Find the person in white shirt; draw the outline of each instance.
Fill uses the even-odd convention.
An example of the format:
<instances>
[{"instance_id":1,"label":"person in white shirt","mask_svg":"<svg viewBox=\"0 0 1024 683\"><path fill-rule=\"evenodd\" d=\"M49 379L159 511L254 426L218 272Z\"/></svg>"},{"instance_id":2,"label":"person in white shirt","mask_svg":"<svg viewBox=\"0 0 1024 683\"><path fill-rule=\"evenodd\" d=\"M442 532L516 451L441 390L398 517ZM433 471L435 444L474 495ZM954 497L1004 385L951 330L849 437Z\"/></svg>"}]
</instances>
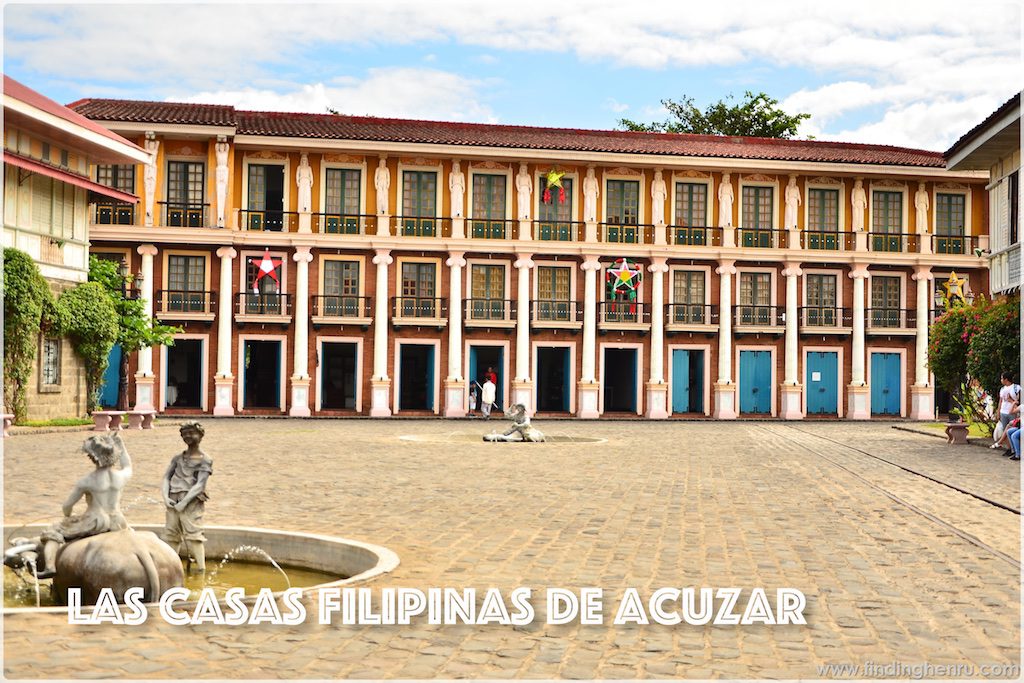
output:
<instances>
[{"instance_id":1,"label":"person in white shirt","mask_svg":"<svg viewBox=\"0 0 1024 683\"><path fill-rule=\"evenodd\" d=\"M1006 430L1010 422L1014 419L1016 410L1020 403L1021 393L1021 386L1013 382L1012 375L1008 372L1003 372L1000 379L1003 386L999 393L999 422L1003 429L1003 433L992 447L993 448L1008 444Z\"/></svg>"},{"instance_id":2,"label":"person in white shirt","mask_svg":"<svg viewBox=\"0 0 1024 683\"><path fill-rule=\"evenodd\" d=\"M496 397L496 386L489 376L487 377L482 387L481 394L481 411L485 419L489 419L492 407Z\"/></svg>"}]
</instances>

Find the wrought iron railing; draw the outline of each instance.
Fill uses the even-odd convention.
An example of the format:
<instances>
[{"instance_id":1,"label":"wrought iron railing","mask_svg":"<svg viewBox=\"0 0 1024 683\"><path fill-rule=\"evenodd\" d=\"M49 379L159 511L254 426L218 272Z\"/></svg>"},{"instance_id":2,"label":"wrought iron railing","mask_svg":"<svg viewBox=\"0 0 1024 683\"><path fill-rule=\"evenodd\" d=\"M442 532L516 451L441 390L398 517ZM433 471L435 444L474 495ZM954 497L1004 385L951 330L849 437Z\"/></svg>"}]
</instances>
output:
<instances>
[{"instance_id":1,"label":"wrought iron railing","mask_svg":"<svg viewBox=\"0 0 1024 683\"><path fill-rule=\"evenodd\" d=\"M324 317L353 318L370 317L372 309L371 297L348 295L313 295L311 299L313 316Z\"/></svg>"},{"instance_id":2,"label":"wrought iron railing","mask_svg":"<svg viewBox=\"0 0 1024 683\"><path fill-rule=\"evenodd\" d=\"M854 233L848 232L820 230L805 230L801 232L802 248L806 250L845 251L850 251L854 249Z\"/></svg>"},{"instance_id":3,"label":"wrought iron railing","mask_svg":"<svg viewBox=\"0 0 1024 683\"><path fill-rule=\"evenodd\" d=\"M604 222L599 224L600 233L599 237L602 242L618 244L652 244L654 226L650 224L625 224Z\"/></svg>"},{"instance_id":4,"label":"wrought iron railing","mask_svg":"<svg viewBox=\"0 0 1024 683\"><path fill-rule=\"evenodd\" d=\"M161 209L162 224L171 227L203 227L207 226L206 215L209 204L192 204L168 202L157 202Z\"/></svg>"},{"instance_id":5,"label":"wrought iron railing","mask_svg":"<svg viewBox=\"0 0 1024 683\"><path fill-rule=\"evenodd\" d=\"M238 294L237 305L237 314L250 315L286 315L290 313L290 304L289 295L285 293L262 293L242 292Z\"/></svg>"},{"instance_id":6,"label":"wrought iron railing","mask_svg":"<svg viewBox=\"0 0 1024 683\"><path fill-rule=\"evenodd\" d=\"M628 301L601 301L599 305L599 321L604 324L629 323L649 323L650 310L643 303Z\"/></svg>"},{"instance_id":7,"label":"wrought iron railing","mask_svg":"<svg viewBox=\"0 0 1024 683\"><path fill-rule=\"evenodd\" d=\"M439 217L421 217L399 216L395 218L396 224L395 230L397 236L414 237L439 237L446 238L451 236L451 219Z\"/></svg>"},{"instance_id":8,"label":"wrought iron railing","mask_svg":"<svg viewBox=\"0 0 1024 683\"><path fill-rule=\"evenodd\" d=\"M135 219L135 205L121 202L105 202L94 204L93 220L95 224L106 225L134 225Z\"/></svg>"},{"instance_id":9,"label":"wrought iron railing","mask_svg":"<svg viewBox=\"0 0 1024 683\"><path fill-rule=\"evenodd\" d=\"M977 236L963 235L936 235L931 236L933 253L937 254L954 255L972 255L978 247L979 240Z\"/></svg>"},{"instance_id":10,"label":"wrought iron railing","mask_svg":"<svg viewBox=\"0 0 1024 683\"><path fill-rule=\"evenodd\" d=\"M582 313L578 301L566 300L549 300L541 299L532 302L532 311L531 320L535 323L574 323L582 320Z\"/></svg>"},{"instance_id":11,"label":"wrought iron railing","mask_svg":"<svg viewBox=\"0 0 1024 683\"><path fill-rule=\"evenodd\" d=\"M215 304L215 292L198 290L158 290L156 294L157 311L162 314L185 313L211 313Z\"/></svg>"},{"instance_id":12,"label":"wrought iron railing","mask_svg":"<svg viewBox=\"0 0 1024 683\"><path fill-rule=\"evenodd\" d=\"M785 230L754 228L744 228L740 227L737 232L737 242L739 247L766 248L789 248L789 231Z\"/></svg>"},{"instance_id":13,"label":"wrought iron railing","mask_svg":"<svg viewBox=\"0 0 1024 683\"><path fill-rule=\"evenodd\" d=\"M374 231L366 229L376 217L372 215L358 214L312 213L312 220L313 231L323 234L350 234L354 235L367 234Z\"/></svg>"},{"instance_id":14,"label":"wrought iron railing","mask_svg":"<svg viewBox=\"0 0 1024 683\"><path fill-rule=\"evenodd\" d=\"M584 240L584 223L573 221L552 221L538 220L534 222L534 228L533 239L541 241L556 241L571 242Z\"/></svg>"},{"instance_id":15,"label":"wrought iron railing","mask_svg":"<svg viewBox=\"0 0 1024 683\"><path fill-rule=\"evenodd\" d=\"M468 322L491 321L501 322L513 320L515 315L515 301L507 299L479 298L469 298L464 301L464 319Z\"/></svg>"},{"instance_id":16,"label":"wrought iron railing","mask_svg":"<svg viewBox=\"0 0 1024 683\"><path fill-rule=\"evenodd\" d=\"M398 296L393 298L393 317L404 319L435 318L445 317L447 313L447 299L439 297Z\"/></svg>"},{"instance_id":17,"label":"wrought iron railing","mask_svg":"<svg viewBox=\"0 0 1024 683\"><path fill-rule=\"evenodd\" d=\"M518 221L503 219L491 219L471 218L466 220L466 232L468 237L475 239L514 239L518 230Z\"/></svg>"},{"instance_id":18,"label":"wrought iron railing","mask_svg":"<svg viewBox=\"0 0 1024 683\"><path fill-rule=\"evenodd\" d=\"M865 314L866 328L870 330L885 329L906 329L916 326L916 311L912 309L892 308L867 308Z\"/></svg>"},{"instance_id":19,"label":"wrought iron railing","mask_svg":"<svg viewBox=\"0 0 1024 683\"><path fill-rule=\"evenodd\" d=\"M897 253L918 252L918 235L909 233L868 232L870 251L876 252Z\"/></svg>"},{"instance_id":20,"label":"wrought iron railing","mask_svg":"<svg viewBox=\"0 0 1024 683\"><path fill-rule=\"evenodd\" d=\"M671 325L701 325L716 324L718 320L718 310L716 305L676 303L667 305L666 322Z\"/></svg>"},{"instance_id":21,"label":"wrought iron railing","mask_svg":"<svg viewBox=\"0 0 1024 683\"><path fill-rule=\"evenodd\" d=\"M293 232L297 229L298 221L298 213L272 210L264 210L246 209L239 212L240 226L242 230L251 231L280 232Z\"/></svg>"},{"instance_id":22,"label":"wrought iron railing","mask_svg":"<svg viewBox=\"0 0 1024 683\"><path fill-rule=\"evenodd\" d=\"M800 319L800 324L805 327L848 327L852 322L852 317L850 309L830 306L804 306L799 309Z\"/></svg>"},{"instance_id":23,"label":"wrought iron railing","mask_svg":"<svg viewBox=\"0 0 1024 683\"><path fill-rule=\"evenodd\" d=\"M668 230L668 240L672 245L687 246L721 246L723 229L714 227L669 225Z\"/></svg>"},{"instance_id":24,"label":"wrought iron railing","mask_svg":"<svg viewBox=\"0 0 1024 683\"><path fill-rule=\"evenodd\" d=\"M738 327L748 326L769 327L784 326L784 307L765 305L755 305L741 304L733 307L734 319L734 325Z\"/></svg>"}]
</instances>

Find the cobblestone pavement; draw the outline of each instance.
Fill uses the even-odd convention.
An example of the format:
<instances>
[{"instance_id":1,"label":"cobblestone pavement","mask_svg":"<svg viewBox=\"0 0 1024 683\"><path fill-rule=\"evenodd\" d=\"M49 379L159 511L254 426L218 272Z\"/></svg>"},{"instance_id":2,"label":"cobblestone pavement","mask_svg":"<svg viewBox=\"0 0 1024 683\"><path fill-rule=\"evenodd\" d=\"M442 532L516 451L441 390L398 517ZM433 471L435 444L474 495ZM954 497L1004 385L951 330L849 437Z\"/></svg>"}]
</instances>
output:
<instances>
[{"instance_id":1,"label":"cobblestone pavement","mask_svg":"<svg viewBox=\"0 0 1024 683\"><path fill-rule=\"evenodd\" d=\"M671 677L820 678L819 665L887 662L984 665L1020 661L1019 516L865 455L865 451L1019 509L1019 468L980 447L947 447L942 441L877 424L749 422L560 422L539 425L551 434L606 438L605 444L560 443L513 445L475 443L468 435L491 430L476 422L428 421L209 420L204 444L216 463L206 521L325 533L377 543L397 551L402 565L371 586L502 588L604 587L610 606L627 586L645 595L662 586L799 588L807 595L807 626L613 626L607 609L605 626L545 625L542 604L530 626L318 626L313 619L298 627L172 627L155 616L141 627L68 626L63 615L14 615L4 619L5 673L8 677L253 678L593 678ZM16 436L4 442L5 522L50 521L88 460L77 451L85 432ZM181 448L175 428L166 426L125 436L137 465L126 499L130 521L162 523L162 510L151 502L170 456ZM423 442L400 440L400 435L419 435Z\"/></svg>"}]
</instances>

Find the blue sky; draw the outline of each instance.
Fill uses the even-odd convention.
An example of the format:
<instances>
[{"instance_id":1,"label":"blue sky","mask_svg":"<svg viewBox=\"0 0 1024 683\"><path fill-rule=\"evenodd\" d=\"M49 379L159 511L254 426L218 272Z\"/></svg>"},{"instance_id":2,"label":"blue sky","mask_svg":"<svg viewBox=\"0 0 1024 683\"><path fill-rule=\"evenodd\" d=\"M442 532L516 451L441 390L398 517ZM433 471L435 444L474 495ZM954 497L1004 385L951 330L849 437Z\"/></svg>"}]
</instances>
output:
<instances>
[{"instance_id":1,"label":"blue sky","mask_svg":"<svg viewBox=\"0 0 1024 683\"><path fill-rule=\"evenodd\" d=\"M232 104L241 108L322 112L329 106L353 114L584 128L614 128L621 117L648 122L666 117L659 100L689 95L702 107L727 95L761 90L780 100L787 111L811 113L800 135L943 150L1022 86L1020 2L975 1L968 12L963 2L751 2L740 0L725 5L691 2L536 2L365 2L360 0L312 5L254 4L6 5L4 9L4 72L62 103L85 97L116 97Z\"/></svg>"}]
</instances>

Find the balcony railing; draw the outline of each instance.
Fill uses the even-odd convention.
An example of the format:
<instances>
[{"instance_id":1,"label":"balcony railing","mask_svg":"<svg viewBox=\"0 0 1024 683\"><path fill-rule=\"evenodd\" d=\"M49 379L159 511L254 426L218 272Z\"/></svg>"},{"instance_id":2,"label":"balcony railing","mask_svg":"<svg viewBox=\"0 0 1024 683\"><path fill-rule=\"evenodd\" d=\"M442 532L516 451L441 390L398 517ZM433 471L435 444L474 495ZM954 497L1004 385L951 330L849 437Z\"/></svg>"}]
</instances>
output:
<instances>
[{"instance_id":1,"label":"balcony railing","mask_svg":"<svg viewBox=\"0 0 1024 683\"><path fill-rule=\"evenodd\" d=\"M865 310L866 328L870 330L894 330L915 328L916 323L916 311L912 309L890 308L870 308Z\"/></svg>"},{"instance_id":2,"label":"balcony railing","mask_svg":"<svg viewBox=\"0 0 1024 683\"><path fill-rule=\"evenodd\" d=\"M439 217L419 217L399 216L395 218L396 224L396 235L410 237L439 237L446 238L451 237L451 219Z\"/></svg>"},{"instance_id":3,"label":"balcony railing","mask_svg":"<svg viewBox=\"0 0 1024 683\"><path fill-rule=\"evenodd\" d=\"M262 293L240 292L237 298L237 313L241 315L260 315L273 316L288 315L290 311L289 295L285 293Z\"/></svg>"},{"instance_id":4,"label":"balcony railing","mask_svg":"<svg viewBox=\"0 0 1024 683\"><path fill-rule=\"evenodd\" d=\"M931 238L932 249L934 254L959 255L973 255L975 249L978 248L978 237L965 235L933 235Z\"/></svg>"},{"instance_id":5,"label":"balcony railing","mask_svg":"<svg viewBox=\"0 0 1024 683\"><path fill-rule=\"evenodd\" d=\"M313 231L324 234L343 234L360 235L375 232L367 228L374 224L375 216L363 214L348 214L312 213L312 219Z\"/></svg>"},{"instance_id":6,"label":"balcony railing","mask_svg":"<svg viewBox=\"0 0 1024 683\"><path fill-rule=\"evenodd\" d=\"M899 253L918 252L918 235L907 233L869 232L869 249L874 252Z\"/></svg>"},{"instance_id":7,"label":"balcony railing","mask_svg":"<svg viewBox=\"0 0 1024 683\"><path fill-rule=\"evenodd\" d=\"M630 224L608 223L599 223L600 237L602 242L618 244L653 244L654 225L649 224Z\"/></svg>"},{"instance_id":8,"label":"balcony railing","mask_svg":"<svg viewBox=\"0 0 1024 683\"><path fill-rule=\"evenodd\" d=\"M670 225L668 229L669 242L674 245L685 246L722 246L722 228L711 227Z\"/></svg>"},{"instance_id":9,"label":"balcony railing","mask_svg":"<svg viewBox=\"0 0 1024 683\"><path fill-rule=\"evenodd\" d=\"M162 224L171 227L205 227L207 223L206 216L209 204L192 204L168 202L157 202L161 209Z\"/></svg>"},{"instance_id":10,"label":"balcony railing","mask_svg":"<svg viewBox=\"0 0 1024 683\"><path fill-rule=\"evenodd\" d=\"M106 225L134 225L135 207L133 204L118 202L95 203L93 218L95 224Z\"/></svg>"},{"instance_id":11,"label":"balcony railing","mask_svg":"<svg viewBox=\"0 0 1024 683\"><path fill-rule=\"evenodd\" d=\"M784 307L765 305L749 305L741 304L733 307L734 323L735 327L780 327L784 325Z\"/></svg>"},{"instance_id":12,"label":"balcony railing","mask_svg":"<svg viewBox=\"0 0 1024 683\"><path fill-rule=\"evenodd\" d=\"M582 320L583 315L578 302L570 300L534 300L532 304L532 310L531 321L536 324L573 324Z\"/></svg>"},{"instance_id":13,"label":"balcony railing","mask_svg":"<svg viewBox=\"0 0 1024 683\"><path fill-rule=\"evenodd\" d=\"M800 319L800 325L804 327L817 328L849 327L852 323L852 317L851 310L846 308L825 306L806 306L799 309Z\"/></svg>"},{"instance_id":14,"label":"balcony railing","mask_svg":"<svg viewBox=\"0 0 1024 683\"><path fill-rule=\"evenodd\" d=\"M572 242L584 240L584 223L573 221L547 221L539 220L534 222L534 228L533 239L541 241L555 241Z\"/></svg>"},{"instance_id":15,"label":"balcony railing","mask_svg":"<svg viewBox=\"0 0 1024 683\"><path fill-rule=\"evenodd\" d=\"M503 219L483 219L471 218L466 220L466 232L468 237L475 239L514 239L518 231L518 221Z\"/></svg>"},{"instance_id":16,"label":"balcony railing","mask_svg":"<svg viewBox=\"0 0 1024 683\"><path fill-rule=\"evenodd\" d=\"M246 209L238 212L241 230L252 231L277 232L293 232L297 229L298 221L298 213L272 210L262 210Z\"/></svg>"},{"instance_id":17,"label":"balcony railing","mask_svg":"<svg viewBox=\"0 0 1024 683\"><path fill-rule=\"evenodd\" d=\"M599 305L599 321L603 324L638 324L649 323L650 312L643 303L626 301L601 301Z\"/></svg>"},{"instance_id":18,"label":"balcony railing","mask_svg":"<svg viewBox=\"0 0 1024 683\"><path fill-rule=\"evenodd\" d=\"M394 318L411 319L434 319L446 317L447 311L447 299L439 297L398 296L393 298L393 314Z\"/></svg>"},{"instance_id":19,"label":"balcony railing","mask_svg":"<svg viewBox=\"0 0 1024 683\"><path fill-rule=\"evenodd\" d=\"M671 325L712 325L718 323L718 307L705 304L692 304L679 303L666 305L666 324Z\"/></svg>"},{"instance_id":20,"label":"balcony railing","mask_svg":"<svg viewBox=\"0 0 1024 683\"><path fill-rule=\"evenodd\" d=\"M739 228L737 236L738 246L742 247L763 248L788 248L789 244L788 235L789 231L783 230L752 228Z\"/></svg>"},{"instance_id":21,"label":"balcony railing","mask_svg":"<svg viewBox=\"0 0 1024 683\"><path fill-rule=\"evenodd\" d=\"M802 248L806 250L845 251L851 251L855 248L854 233L849 232L804 230L801 234Z\"/></svg>"},{"instance_id":22,"label":"balcony railing","mask_svg":"<svg viewBox=\"0 0 1024 683\"><path fill-rule=\"evenodd\" d=\"M351 318L369 318L372 314L372 301L371 297L349 295L313 295L311 299L312 305L312 315L318 317Z\"/></svg>"},{"instance_id":23,"label":"balcony railing","mask_svg":"<svg viewBox=\"0 0 1024 683\"><path fill-rule=\"evenodd\" d=\"M212 313L215 305L215 292L211 291L187 290L158 290L156 294L157 311L162 314L187 313L191 314L198 313Z\"/></svg>"},{"instance_id":24,"label":"balcony railing","mask_svg":"<svg viewBox=\"0 0 1024 683\"><path fill-rule=\"evenodd\" d=\"M477 298L469 298L464 301L464 318L466 323L483 322L512 322L515 318L515 302L507 299Z\"/></svg>"}]
</instances>

